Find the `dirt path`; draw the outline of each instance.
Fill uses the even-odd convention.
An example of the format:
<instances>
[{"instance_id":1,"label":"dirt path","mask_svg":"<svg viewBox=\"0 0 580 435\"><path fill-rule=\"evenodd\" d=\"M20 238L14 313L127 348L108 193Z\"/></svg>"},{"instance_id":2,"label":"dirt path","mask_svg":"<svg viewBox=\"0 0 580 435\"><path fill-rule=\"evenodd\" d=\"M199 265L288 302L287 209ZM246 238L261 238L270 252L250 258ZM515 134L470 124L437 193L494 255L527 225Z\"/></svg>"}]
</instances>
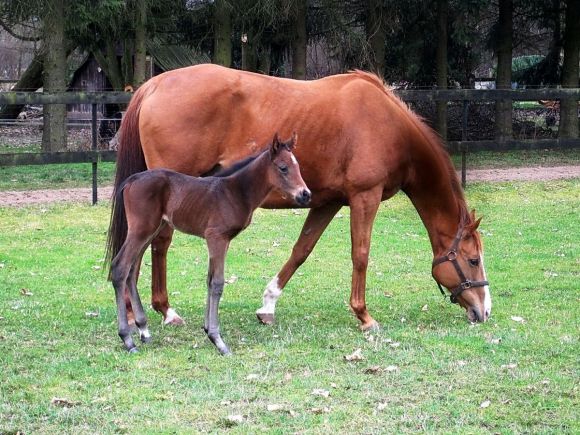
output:
<instances>
[{"instance_id":1,"label":"dirt path","mask_svg":"<svg viewBox=\"0 0 580 435\"><path fill-rule=\"evenodd\" d=\"M502 169L480 169L467 171L467 182L483 181L490 182L515 181L537 181L576 178L580 178L580 166L557 166L555 167L529 167ZM38 204L69 201L70 202L85 202L90 203L92 199L92 188L73 188L69 189L35 190L31 191L0 191L0 206L24 206L34 204ZM112 187L100 187L98 191L98 201L108 201L112 192Z\"/></svg>"}]
</instances>

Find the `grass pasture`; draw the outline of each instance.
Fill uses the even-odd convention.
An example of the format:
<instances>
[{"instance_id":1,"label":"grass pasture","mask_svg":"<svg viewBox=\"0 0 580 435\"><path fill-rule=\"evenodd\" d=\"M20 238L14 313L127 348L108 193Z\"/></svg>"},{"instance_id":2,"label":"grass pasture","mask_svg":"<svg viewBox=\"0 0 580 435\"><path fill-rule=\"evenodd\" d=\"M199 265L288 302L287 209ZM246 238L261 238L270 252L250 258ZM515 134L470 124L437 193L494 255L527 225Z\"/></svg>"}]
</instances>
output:
<instances>
[{"instance_id":1,"label":"grass pasture","mask_svg":"<svg viewBox=\"0 0 580 435\"><path fill-rule=\"evenodd\" d=\"M580 433L579 407L580 199L580 179L540 183L473 184L466 190L470 205L485 215L481 228L486 248L486 263L494 305L490 322L470 326L460 308L443 301L430 275L431 255L426 233L409 201L401 194L382 205L375 225L368 276L367 306L383 327L381 331L362 335L347 307L350 287L349 231L348 208L334 220L311 256L288 285L278 305L276 326L258 325L254 314L265 286L287 258L306 212L257 210L253 225L232 242L226 266L226 277L233 281L226 286L221 306L222 335L234 353L233 358L220 357L201 330L205 293L206 251L202 240L178 234L170 251L168 278L172 304L188 323L183 328L161 327L159 315L147 309L154 341L135 355L126 354L117 335L113 291L103 272L102 257L110 209L105 205L58 205L0 209L0 433L179 433L204 432L261 433L404 433L424 431L446 433ZM150 263L147 258L140 283L142 300L149 301ZM360 348L364 360L348 362L344 357Z\"/></svg>"}]
</instances>

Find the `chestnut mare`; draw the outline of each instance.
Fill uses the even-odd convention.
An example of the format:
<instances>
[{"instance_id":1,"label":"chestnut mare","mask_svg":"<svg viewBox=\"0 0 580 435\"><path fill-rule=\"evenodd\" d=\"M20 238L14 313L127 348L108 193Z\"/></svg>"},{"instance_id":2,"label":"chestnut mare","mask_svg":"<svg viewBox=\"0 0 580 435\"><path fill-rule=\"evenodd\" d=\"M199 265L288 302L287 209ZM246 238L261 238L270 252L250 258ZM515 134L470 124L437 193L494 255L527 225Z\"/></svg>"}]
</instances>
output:
<instances>
[{"instance_id":1,"label":"chestnut mare","mask_svg":"<svg viewBox=\"0 0 580 435\"><path fill-rule=\"evenodd\" d=\"M139 267L143 253L158 232L165 227L176 228L183 232L205 238L209 254L209 266L207 280L208 291L204 327L208 336L222 354L231 353L220 336L218 308L224 285L224 261L230 241L241 231L249 225L254 211L272 190L277 190L302 206L307 205L310 199L310 192L302 179L297 161L292 153L296 140L296 135L287 143L280 143L276 134L271 146L256 157L246 160L230 176L198 178L164 169L155 169L132 175L119 187L111 219L109 257L113 257L110 270L116 297L118 316L118 332L128 352L138 351L131 336L124 296L127 288L136 324L143 342L149 342L151 338L147 326L147 321L136 286Z\"/></svg>"},{"instance_id":2,"label":"chestnut mare","mask_svg":"<svg viewBox=\"0 0 580 435\"><path fill-rule=\"evenodd\" d=\"M152 78L135 92L121 126L115 186L119 186L127 176L144 169L164 167L195 176L211 173L257 151L257 144L265 143L273 130L287 136L294 127L302 140L295 153L304 178L312 192L311 208L289 259L265 289L262 306L256 313L263 323L273 323L276 301L292 275L307 258L330 221L343 205L351 206L351 251L353 268L350 304L364 330L377 325L366 309L365 286L373 222L380 203L401 190L409 197L427 229L435 260L449 256L449 260L433 263L432 273L437 283L455 291L454 299L466 310L469 321L486 321L491 313L491 298L485 275L482 247L477 229L479 221L469 212L453 166L437 135L423 122L373 74L357 71L310 81L283 79L206 64L170 71ZM181 318L169 306L166 285L166 256L172 235L171 227L165 227L152 242L152 306L163 315L166 323L182 323ZM289 208L294 204L278 193L272 193L261 206L268 208Z\"/></svg>"}]
</instances>

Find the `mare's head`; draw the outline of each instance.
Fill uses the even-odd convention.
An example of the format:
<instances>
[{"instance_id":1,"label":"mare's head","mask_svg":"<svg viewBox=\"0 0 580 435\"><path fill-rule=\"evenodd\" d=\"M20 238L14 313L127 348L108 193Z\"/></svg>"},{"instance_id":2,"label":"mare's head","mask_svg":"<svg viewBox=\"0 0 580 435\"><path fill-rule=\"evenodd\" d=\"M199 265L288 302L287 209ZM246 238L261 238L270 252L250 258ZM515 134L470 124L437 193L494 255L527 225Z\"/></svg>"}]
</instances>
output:
<instances>
[{"instance_id":1,"label":"mare's head","mask_svg":"<svg viewBox=\"0 0 580 435\"><path fill-rule=\"evenodd\" d=\"M276 132L269 150L269 155L272 163L268 172L269 180L273 187L281 192L283 196L290 196L298 204L305 207L310 201L311 197L311 193L302 178L298 162L293 153L297 139L297 134L293 133L291 139L285 142L280 141Z\"/></svg>"},{"instance_id":2,"label":"mare's head","mask_svg":"<svg viewBox=\"0 0 580 435\"><path fill-rule=\"evenodd\" d=\"M477 230L482 218L475 220L474 211L460 224L455 238L449 247L442 252L434 259L432 273L441 290L441 286L446 287L451 293L451 301L460 305L466 310L469 321L474 322L486 322L491 314L491 299L484 266L483 247L480 236Z\"/></svg>"}]
</instances>

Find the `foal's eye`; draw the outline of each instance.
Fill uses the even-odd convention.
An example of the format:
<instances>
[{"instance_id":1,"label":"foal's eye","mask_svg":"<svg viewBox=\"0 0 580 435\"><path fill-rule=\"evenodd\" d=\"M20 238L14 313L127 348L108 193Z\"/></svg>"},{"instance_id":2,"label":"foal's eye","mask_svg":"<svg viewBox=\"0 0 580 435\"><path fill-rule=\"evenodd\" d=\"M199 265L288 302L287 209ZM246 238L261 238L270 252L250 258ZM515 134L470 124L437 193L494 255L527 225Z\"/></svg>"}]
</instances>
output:
<instances>
[{"instance_id":1,"label":"foal's eye","mask_svg":"<svg viewBox=\"0 0 580 435\"><path fill-rule=\"evenodd\" d=\"M288 166L284 165L282 165L278 167L279 171L284 174L287 174L288 172Z\"/></svg>"},{"instance_id":2,"label":"foal's eye","mask_svg":"<svg viewBox=\"0 0 580 435\"><path fill-rule=\"evenodd\" d=\"M480 262L480 260L479 258L475 258L473 259L469 259L468 261L471 266L475 267L479 266Z\"/></svg>"}]
</instances>

